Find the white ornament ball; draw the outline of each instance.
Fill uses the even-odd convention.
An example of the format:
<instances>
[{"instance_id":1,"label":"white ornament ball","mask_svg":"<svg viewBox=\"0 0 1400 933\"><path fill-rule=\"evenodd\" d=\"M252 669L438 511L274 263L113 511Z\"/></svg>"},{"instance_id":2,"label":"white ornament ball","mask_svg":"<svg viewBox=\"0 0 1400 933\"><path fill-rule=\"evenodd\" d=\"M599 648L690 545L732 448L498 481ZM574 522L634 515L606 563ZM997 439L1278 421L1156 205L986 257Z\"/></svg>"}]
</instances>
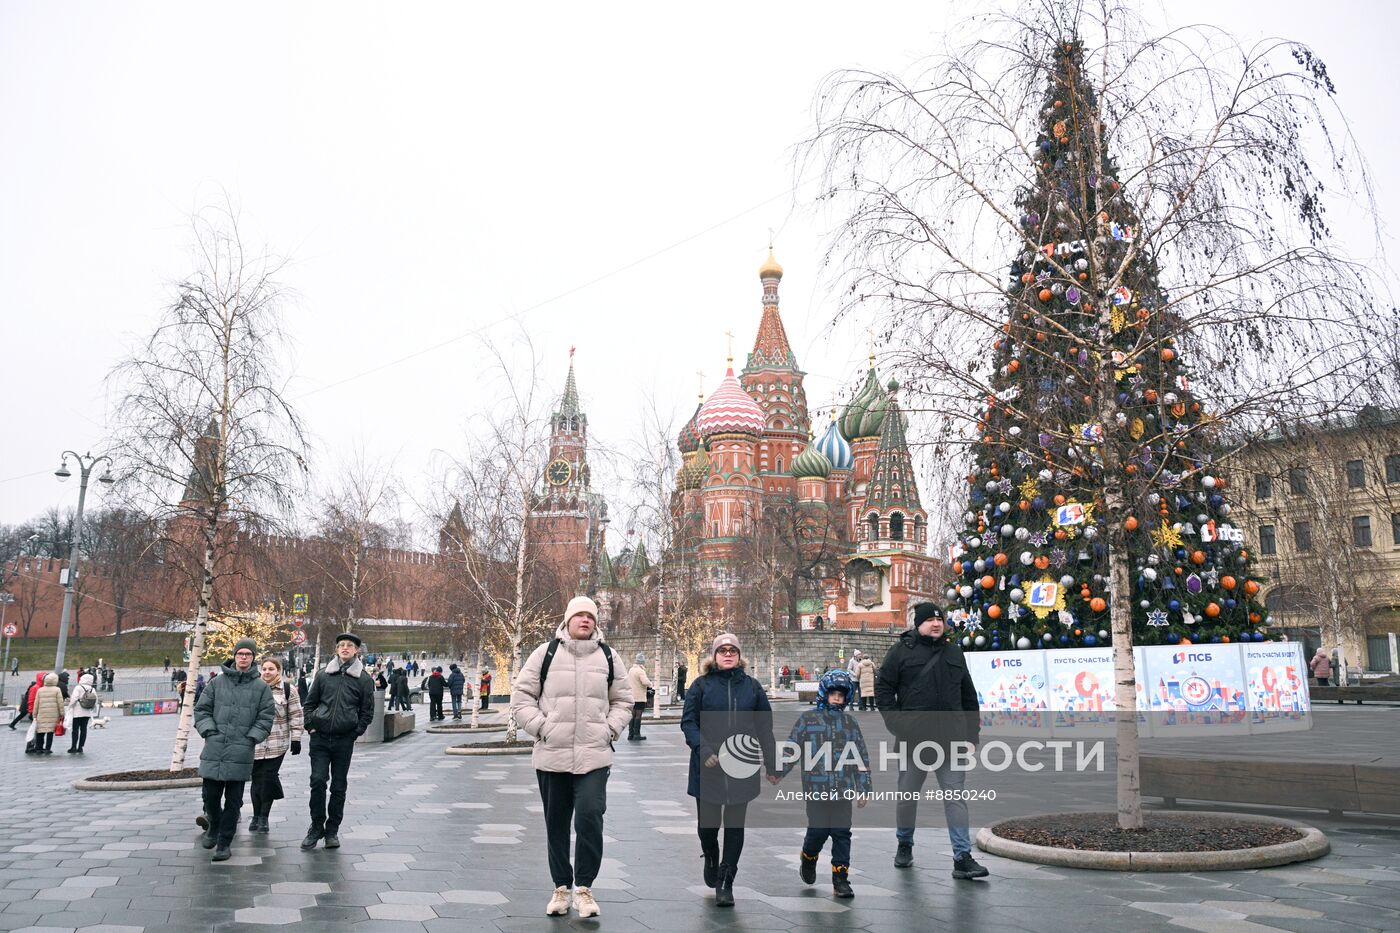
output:
<instances>
[{"instance_id":1,"label":"white ornament ball","mask_svg":"<svg viewBox=\"0 0 1400 933\"><path fill-rule=\"evenodd\" d=\"M1098 528L1092 525L1085 528L1083 532L1084 538L1092 540L1098 536Z\"/></svg>"},{"instance_id":2,"label":"white ornament ball","mask_svg":"<svg viewBox=\"0 0 1400 933\"><path fill-rule=\"evenodd\" d=\"M1150 582L1156 580L1158 575L1156 570L1151 567L1143 568L1142 575L1144 579Z\"/></svg>"},{"instance_id":3,"label":"white ornament ball","mask_svg":"<svg viewBox=\"0 0 1400 933\"><path fill-rule=\"evenodd\" d=\"M946 592L946 598L949 600L953 600L958 596L958 592L956 588L949 588Z\"/></svg>"},{"instance_id":4,"label":"white ornament ball","mask_svg":"<svg viewBox=\"0 0 1400 933\"><path fill-rule=\"evenodd\" d=\"M963 599L967 599L972 596L973 588L969 585L963 585L959 590L960 595Z\"/></svg>"},{"instance_id":5,"label":"white ornament ball","mask_svg":"<svg viewBox=\"0 0 1400 933\"><path fill-rule=\"evenodd\" d=\"M1041 639L1043 643L1050 644L1053 640L1053 636L1051 633L1047 632L1043 634Z\"/></svg>"},{"instance_id":6,"label":"white ornament ball","mask_svg":"<svg viewBox=\"0 0 1400 933\"><path fill-rule=\"evenodd\" d=\"M985 636L977 635L974 640L974 645L979 648L985 646L986 642Z\"/></svg>"},{"instance_id":7,"label":"white ornament ball","mask_svg":"<svg viewBox=\"0 0 1400 933\"><path fill-rule=\"evenodd\" d=\"M1097 636L1101 639L1106 639L1109 637L1109 633L1105 630L1100 629Z\"/></svg>"},{"instance_id":8,"label":"white ornament ball","mask_svg":"<svg viewBox=\"0 0 1400 933\"><path fill-rule=\"evenodd\" d=\"M987 492L991 493L996 491L999 485L997 481L993 480L987 482L984 487Z\"/></svg>"},{"instance_id":9,"label":"white ornament ball","mask_svg":"<svg viewBox=\"0 0 1400 933\"><path fill-rule=\"evenodd\" d=\"M986 569L986 563L985 559L978 558L974 563L974 568L976 571L981 572Z\"/></svg>"},{"instance_id":10,"label":"white ornament ball","mask_svg":"<svg viewBox=\"0 0 1400 933\"><path fill-rule=\"evenodd\" d=\"M967 648L971 646L972 639L968 636L964 636L960 642L962 647Z\"/></svg>"},{"instance_id":11,"label":"white ornament ball","mask_svg":"<svg viewBox=\"0 0 1400 933\"><path fill-rule=\"evenodd\" d=\"M1023 527L1018 527L1015 533L1015 537L1019 540L1024 541L1028 539L1030 535L1029 530Z\"/></svg>"},{"instance_id":12,"label":"white ornament ball","mask_svg":"<svg viewBox=\"0 0 1400 933\"><path fill-rule=\"evenodd\" d=\"M1053 475L1051 471L1047 469L1041 469L1038 474L1039 479L1043 482L1047 482L1051 481Z\"/></svg>"},{"instance_id":13,"label":"white ornament ball","mask_svg":"<svg viewBox=\"0 0 1400 933\"><path fill-rule=\"evenodd\" d=\"M1066 574L1060 578L1060 583L1062 587L1068 588L1072 586L1074 582L1073 576Z\"/></svg>"},{"instance_id":14,"label":"white ornament ball","mask_svg":"<svg viewBox=\"0 0 1400 933\"><path fill-rule=\"evenodd\" d=\"M1222 503L1219 510L1222 516L1227 516L1231 513L1232 509L1231 505L1228 503Z\"/></svg>"},{"instance_id":15,"label":"white ornament ball","mask_svg":"<svg viewBox=\"0 0 1400 933\"><path fill-rule=\"evenodd\" d=\"M1008 429L1008 433L1015 438L1021 434L1021 428L1018 426L1013 426Z\"/></svg>"},{"instance_id":16,"label":"white ornament ball","mask_svg":"<svg viewBox=\"0 0 1400 933\"><path fill-rule=\"evenodd\" d=\"M1196 516L1198 525L1203 525L1207 524L1209 520L1209 516L1205 513L1200 513Z\"/></svg>"},{"instance_id":17,"label":"white ornament ball","mask_svg":"<svg viewBox=\"0 0 1400 933\"><path fill-rule=\"evenodd\" d=\"M1140 601L1140 607L1144 609L1150 608L1151 604L1149 600L1144 599Z\"/></svg>"},{"instance_id":18,"label":"white ornament ball","mask_svg":"<svg viewBox=\"0 0 1400 933\"><path fill-rule=\"evenodd\" d=\"M1017 648L1023 650L1030 648L1031 644L1029 638L1023 636L1017 640L1016 645Z\"/></svg>"},{"instance_id":19,"label":"white ornament ball","mask_svg":"<svg viewBox=\"0 0 1400 933\"><path fill-rule=\"evenodd\" d=\"M1028 566L1032 564L1035 556L1030 552L1022 552L1020 556L1020 560L1022 564Z\"/></svg>"},{"instance_id":20,"label":"white ornament ball","mask_svg":"<svg viewBox=\"0 0 1400 933\"><path fill-rule=\"evenodd\" d=\"M1216 479L1212 476L1207 475L1207 476L1202 477L1201 483L1204 488L1209 489L1214 489L1217 483Z\"/></svg>"},{"instance_id":21,"label":"white ornament ball","mask_svg":"<svg viewBox=\"0 0 1400 933\"><path fill-rule=\"evenodd\" d=\"M967 538L966 541L967 547L980 547L982 540L980 536L972 535Z\"/></svg>"},{"instance_id":22,"label":"white ornament ball","mask_svg":"<svg viewBox=\"0 0 1400 933\"><path fill-rule=\"evenodd\" d=\"M1008 501L1000 502L997 507L999 512L1003 514L1010 513L1012 506Z\"/></svg>"},{"instance_id":23,"label":"white ornament ball","mask_svg":"<svg viewBox=\"0 0 1400 933\"><path fill-rule=\"evenodd\" d=\"M1009 599L1014 603L1021 603L1023 600L1025 595L1023 590L1019 588L1013 588L1009 594Z\"/></svg>"},{"instance_id":24,"label":"white ornament ball","mask_svg":"<svg viewBox=\"0 0 1400 933\"><path fill-rule=\"evenodd\" d=\"M1008 538L1013 536L1016 527L1008 523L1003 525L1001 528L1001 535Z\"/></svg>"}]
</instances>

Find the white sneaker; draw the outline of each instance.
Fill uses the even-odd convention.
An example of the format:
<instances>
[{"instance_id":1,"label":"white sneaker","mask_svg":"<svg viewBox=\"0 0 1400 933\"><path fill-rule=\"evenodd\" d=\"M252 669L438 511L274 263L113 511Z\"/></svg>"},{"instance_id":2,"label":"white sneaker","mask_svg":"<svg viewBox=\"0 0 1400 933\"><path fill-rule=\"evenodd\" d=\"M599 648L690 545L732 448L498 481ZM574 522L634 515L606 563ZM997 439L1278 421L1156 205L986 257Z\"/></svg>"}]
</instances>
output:
<instances>
[{"instance_id":1,"label":"white sneaker","mask_svg":"<svg viewBox=\"0 0 1400 933\"><path fill-rule=\"evenodd\" d=\"M600 912L599 905L592 895L589 887L577 887L574 893L575 907L580 918L589 918L598 916Z\"/></svg>"},{"instance_id":2,"label":"white sneaker","mask_svg":"<svg viewBox=\"0 0 1400 933\"><path fill-rule=\"evenodd\" d=\"M571 901L570 887L562 885L555 888L546 912L549 916L566 915L570 909Z\"/></svg>"}]
</instances>

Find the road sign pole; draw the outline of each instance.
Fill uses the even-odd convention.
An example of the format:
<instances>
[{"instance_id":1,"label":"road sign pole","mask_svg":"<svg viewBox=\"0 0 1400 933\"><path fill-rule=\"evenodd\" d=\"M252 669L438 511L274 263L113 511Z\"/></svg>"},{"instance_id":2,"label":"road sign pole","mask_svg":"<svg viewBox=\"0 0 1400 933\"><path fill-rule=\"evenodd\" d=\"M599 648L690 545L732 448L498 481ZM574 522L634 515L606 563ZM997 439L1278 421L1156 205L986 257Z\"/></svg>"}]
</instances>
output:
<instances>
[{"instance_id":1,"label":"road sign pole","mask_svg":"<svg viewBox=\"0 0 1400 933\"><path fill-rule=\"evenodd\" d=\"M0 602L0 627L3 631L5 636L5 646L3 667L0 667L0 706L4 706L7 681L10 664L10 649L11 637L15 630L12 626L5 623L4 618L8 604L14 601L14 597L8 593L0 594L3 598Z\"/></svg>"}]
</instances>

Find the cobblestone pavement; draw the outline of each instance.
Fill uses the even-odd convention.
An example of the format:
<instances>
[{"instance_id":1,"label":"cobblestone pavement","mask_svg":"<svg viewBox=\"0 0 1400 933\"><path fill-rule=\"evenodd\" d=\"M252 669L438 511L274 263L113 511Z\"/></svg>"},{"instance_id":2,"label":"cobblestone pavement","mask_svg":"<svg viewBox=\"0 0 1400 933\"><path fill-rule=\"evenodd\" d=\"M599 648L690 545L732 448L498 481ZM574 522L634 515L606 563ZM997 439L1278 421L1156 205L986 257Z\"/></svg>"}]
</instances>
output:
<instances>
[{"instance_id":1,"label":"cobblestone pavement","mask_svg":"<svg viewBox=\"0 0 1400 933\"><path fill-rule=\"evenodd\" d=\"M833 901L828 886L803 887L796 875L800 830L751 830L736 885L737 908L718 912L703 887L679 731L675 725L650 726L646 744L620 742L610 787L604 870L595 887L603 915L596 921L545 918L542 913L550 892L538 798L528 757L463 758L443 754L458 738L419 732L388 745L356 749L342 849L301 852L297 846L306 826L307 758L288 758L282 774L289 797L275 807L269 836L238 835L232 860L214 865L197 842L195 789L140 793L83 793L70 787L76 777L167 762L174 717L120 717L90 735L87 754L26 758L20 732L0 734L0 930L97 931L295 930L452 931L593 928L612 930L814 930L818 929L1028 931L1062 930L1337 931L1400 928L1400 821L1351 818L1338 821L1292 811L1328 832L1334 852L1313 863L1260 871L1179 875L1101 873L1033 866L979 854L992 873L986 882L954 882L942 830L921 829L915 870L893 870L891 831L857 828L852 872L855 900ZM1365 723L1400 723L1400 710L1345 709L1319 713Z\"/></svg>"}]
</instances>

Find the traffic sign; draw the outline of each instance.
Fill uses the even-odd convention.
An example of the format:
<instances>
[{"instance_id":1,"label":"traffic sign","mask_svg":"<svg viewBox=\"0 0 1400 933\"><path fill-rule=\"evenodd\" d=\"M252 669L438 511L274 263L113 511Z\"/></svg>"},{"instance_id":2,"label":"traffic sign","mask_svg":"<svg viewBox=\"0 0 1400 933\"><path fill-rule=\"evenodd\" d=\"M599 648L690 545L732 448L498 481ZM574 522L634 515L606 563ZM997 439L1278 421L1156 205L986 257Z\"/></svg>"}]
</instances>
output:
<instances>
[{"instance_id":1,"label":"traffic sign","mask_svg":"<svg viewBox=\"0 0 1400 933\"><path fill-rule=\"evenodd\" d=\"M292 639L295 645L304 645L306 641L306 634L304 630L297 629L299 630L294 631Z\"/></svg>"},{"instance_id":2,"label":"traffic sign","mask_svg":"<svg viewBox=\"0 0 1400 933\"><path fill-rule=\"evenodd\" d=\"M6 637L11 637L17 634L18 630L15 623L8 623L4 626L3 633Z\"/></svg>"},{"instance_id":3,"label":"traffic sign","mask_svg":"<svg viewBox=\"0 0 1400 933\"><path fill-rule=\"evenodd\" d=\"M292 622L295 627L299 627L304 624L304 620L299 616L293 616Z\"/></svg>"},{"instance_id":4,"label":"traffic sign","mask_svg":"<svg viewBox=\"0 0 1400 933\"><path fill-rule=\"evenodd\" d=\"M307 594L293 594L292 610L294 614L301 614L307 612L308 608L308 598Z\"/></svg>"}]
</instances>

